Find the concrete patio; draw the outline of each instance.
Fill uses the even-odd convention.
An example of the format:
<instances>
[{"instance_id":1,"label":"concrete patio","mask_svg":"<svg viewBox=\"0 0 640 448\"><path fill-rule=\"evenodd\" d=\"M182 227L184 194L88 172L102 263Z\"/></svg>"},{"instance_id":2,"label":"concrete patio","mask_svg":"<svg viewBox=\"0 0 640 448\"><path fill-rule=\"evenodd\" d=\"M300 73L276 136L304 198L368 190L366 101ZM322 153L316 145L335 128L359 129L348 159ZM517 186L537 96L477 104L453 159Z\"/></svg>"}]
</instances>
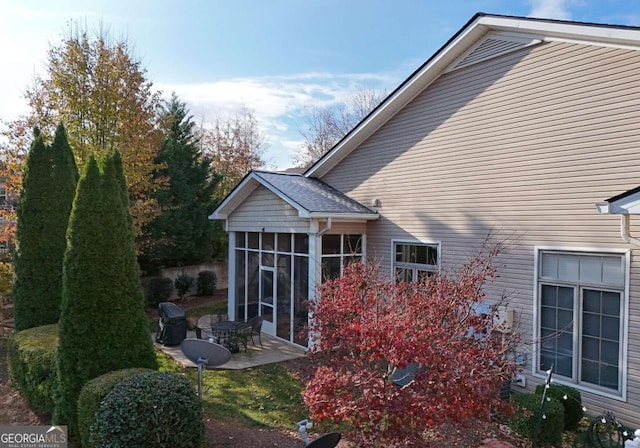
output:
<instances>
[{"instance_id":1,"label":"concrete patio","mask_svg":"<svg viewBox=\"0 0 640 448\"><path fill-rule=\"evenodd\" d=\"M282 341L263 333L261 336L262 342L262 348L256 338L256 346L249 342L247 353L243 349L238 353L232 354L231 360L222 366L209 368L212 369L219 369L238 370L250 368L265 364L276 363L299 358L305 357L305 349L299 346ZM155 342L155 332L152 336L155 346L184 367L191 367L195 368L198 366L183 355L180 346L165 346ZM187 338L196 338L195 333L192 331L187 331Z\"/></svg>"}]
</instances>

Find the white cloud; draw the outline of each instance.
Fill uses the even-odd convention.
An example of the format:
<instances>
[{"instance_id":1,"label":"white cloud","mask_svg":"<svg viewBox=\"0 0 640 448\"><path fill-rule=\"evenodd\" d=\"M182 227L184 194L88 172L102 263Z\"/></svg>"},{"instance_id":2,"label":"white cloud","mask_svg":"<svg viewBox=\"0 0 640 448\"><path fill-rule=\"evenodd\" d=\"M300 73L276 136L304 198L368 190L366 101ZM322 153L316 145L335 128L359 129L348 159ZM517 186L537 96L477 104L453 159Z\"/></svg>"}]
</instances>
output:
<instances>
[{"instance_id":1,"label":"white cloud","mask_svg":"<svg viewBox=\"0 0 640 448\"><path fill-rule=\"evenodd\" d=\"M309 109L316 106L325 107L342 101L354 92L358 85L387 90L396 85L399 80L395 74L354 74L302 73L293 75L281 76L230 79L196 84L173 84L155 83L155 87L163 91L164 96L168 97L174 91L181 100L186 102L194 118L205 123L212 122L218 117L232 115L244 104L253 111L261 129L268 139L268 147L265 158L269 164L276 168L288 168L303 142L300 132Z\"/></svg>"},{"instance_id":2,"label":"white cloud","mask_svg":"<svg viewBox=\"0 0 640 448\"><path fill-rule=\"evenodd\" d=\"M569 0L529 0L532 6L532 10L528 15L529 17L544 18L563 20L571 20L572 15L569 7L576 2Z\"/></svg>"}]
</instances>

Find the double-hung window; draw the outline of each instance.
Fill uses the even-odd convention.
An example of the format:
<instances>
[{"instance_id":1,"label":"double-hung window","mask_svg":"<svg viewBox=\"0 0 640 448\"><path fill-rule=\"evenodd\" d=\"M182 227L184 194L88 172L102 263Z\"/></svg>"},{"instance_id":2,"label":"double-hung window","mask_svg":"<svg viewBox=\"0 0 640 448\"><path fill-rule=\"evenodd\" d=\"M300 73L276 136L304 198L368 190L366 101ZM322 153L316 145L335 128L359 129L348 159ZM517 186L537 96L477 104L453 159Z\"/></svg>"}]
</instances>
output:
<instances>
[{"instance_id":1,"label":"double-hung window","mask_svg":"<svg viewBox=\"0 0 640 448\"><path fill-rule=\"evenodd\" d=\"M537 301L538 358L536 369L541 372L553 367L554 375L559 379L596 391L621 395L623 380L625 294L627 257L623 254L575 252L540 250L538 258Z\"/></svg>"},{"instance_id":2,"label":"double-hung window","mask_svg":"<svg viewBox=\"0 0 640 448\"><path fill-rule=\"evenodd\" d=\"M427 244L412 242L393 242L393 251L394 255L393 262L393 271L397 281L416 282L426 277L432 275L438 272L439 260L439 248L438 244Z\"/></svg>"}]
</instances>

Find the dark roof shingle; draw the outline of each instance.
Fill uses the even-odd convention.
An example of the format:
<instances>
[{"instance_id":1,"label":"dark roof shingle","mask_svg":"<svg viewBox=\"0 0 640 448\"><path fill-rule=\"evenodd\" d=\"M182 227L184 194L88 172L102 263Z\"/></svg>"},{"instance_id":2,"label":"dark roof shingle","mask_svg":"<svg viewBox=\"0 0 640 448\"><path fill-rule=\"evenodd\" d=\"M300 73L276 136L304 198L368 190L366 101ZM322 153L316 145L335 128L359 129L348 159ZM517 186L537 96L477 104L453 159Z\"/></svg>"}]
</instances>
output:
<instances>
[{"instance_id":1,"label":"dark roof shingle","mask_svg":"<svg viewBox=\"0 0 640 448\"><path fill-rule=\"evenodd\" d=\"M373 214L373 211L339 191L318 179L306 177L296 174L282 173L259 171L254 171L254 174L273 188L279 191L282 195L298 205L310 213L345 214Z\"/></svg>"}]
</instances>

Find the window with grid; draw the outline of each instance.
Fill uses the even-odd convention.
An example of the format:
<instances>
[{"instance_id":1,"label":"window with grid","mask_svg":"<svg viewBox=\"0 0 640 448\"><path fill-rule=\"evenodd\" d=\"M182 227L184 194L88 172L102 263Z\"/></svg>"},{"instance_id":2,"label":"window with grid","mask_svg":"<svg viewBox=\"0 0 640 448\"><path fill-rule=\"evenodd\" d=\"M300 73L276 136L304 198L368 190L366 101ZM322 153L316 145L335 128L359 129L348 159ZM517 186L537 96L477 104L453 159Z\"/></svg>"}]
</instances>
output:
<instances>
[{"instance_id":1,"label":"window with grid","mask_svg":"<svg viewBox=\"0 0 640 448\"><path fill-rule=\"evenodd\" d=\"M438 272L438 265L439 257L437 244L408 243L404 242L394 242L394 258L393 267L396 281L417 282L423 278L434 274Z\"/></svg>"},{"instance_id":2,"label":"window with grid","mask_svg":"<svg viewBox=\"0 0 640 448\"><path fill-rule=\"evenodd\" d=\"M538 371L545 371L553 366L554 374L570 382L606 392L621 392L623 347L623 327L626 261L625 255L546 251L540 251L538 273L538 328L539 334Z\"/></svg>"},{"instance_id":3,"label":"window with grid","mask_svg":"<svg viewBox=\"0 0 640 448\"><path fill-rule=\"evenodd\" d=\"M362 260L362 240L363 236L359 234L327 234L322 236L322 282L326 281L330 279L337 278L342 276L344 266L352 262L358 262Z\"/></svg>"}]
</instances>

